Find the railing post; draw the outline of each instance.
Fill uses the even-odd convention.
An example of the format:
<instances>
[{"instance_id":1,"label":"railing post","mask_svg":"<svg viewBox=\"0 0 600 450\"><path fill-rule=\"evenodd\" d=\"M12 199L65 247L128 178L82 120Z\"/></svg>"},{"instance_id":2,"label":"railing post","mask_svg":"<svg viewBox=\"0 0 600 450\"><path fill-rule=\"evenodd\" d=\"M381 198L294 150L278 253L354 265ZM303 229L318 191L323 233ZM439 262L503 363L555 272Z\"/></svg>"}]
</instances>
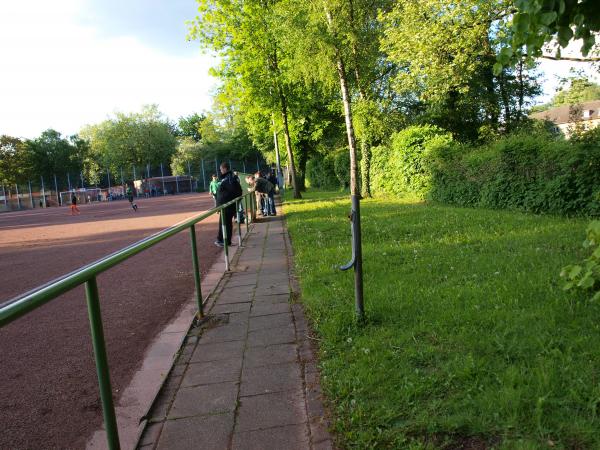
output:
<instances>
[{"instance_id":1,"label":"railing post","mask_svg":"<svg viewBox=\"0 0 600 450\"><path fill-rule=\"evenodd\" d=\"M236 202L237 226L238 224L238 234L239 244L237 245L241 246L242 244L241 224L239 220L241 216L239 211L240 203L238 199Z\"/></svg>"},{"instance_id":2,"label":"railing post","mask_svg":"<svg viewBox=\"0 0 600 450\"><path fill-rule=\"evenodd\" d=\"M199 266L198 262L197 249L196 237L195 230L195 225L190 225L190 232L192 255L193 267L195 284L196 290L196 299L198 310L199 317L204 317L203 307L203 303L201 287L201 282Z\"/></svg>"},{"instance_id":3,"label":"railing post","mask_svg":"<svg viewBox=\"0 0 600 450\"><path fill-rule=\"evenodd\" d=\"M245 215L244 213L245 218L246 230L246 234L248 233L249 229L249 224L248 211L249 213L248 204L248 195L245 195L244 197Z\"/></svg>"},{"instance_id":4,"label":"railing post","mask_svg":"<svg viewBox=\"0 0 600 450\"><path fill-rule=\"evenodd\" d=\"M94 351L103 415L107 438L108 448L111 450L119 450L120 446L114 406L113 402L109 371L104 337L96 278L93 277L86 282L85 286L89 320L90 321L92 342Z\"/></svg>"},{"instance_id":5,"label":"railing post","mask_svg":"<svg viewBox=\"0 0 600 450\"><path fill-rule=\"evenodd\" d=\"M222 230L224 247L225 261L225 265L226 271L229 271L230 269L228 253L228 239L225 218L225 208L222 208L220 214Z\"/></svg>"}]
</instances>

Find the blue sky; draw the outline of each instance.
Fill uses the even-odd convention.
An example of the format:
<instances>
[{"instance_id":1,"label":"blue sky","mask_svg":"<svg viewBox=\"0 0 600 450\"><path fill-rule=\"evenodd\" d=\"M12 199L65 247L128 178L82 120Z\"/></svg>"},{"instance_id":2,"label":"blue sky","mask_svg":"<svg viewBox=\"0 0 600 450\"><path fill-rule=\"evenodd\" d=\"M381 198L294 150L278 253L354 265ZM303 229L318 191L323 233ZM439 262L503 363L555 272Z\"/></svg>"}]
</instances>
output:
<instances>
[{"instance_id":1,"label":"blue sky","mask_svg":"<svg viewBox=\"0 0 600 450\"><path fill-rule=\"evenodd\" d=\"M84 24L97 26L102 36L109 37L128 35L134 35L151 47L179 55L190 55L198 51L198 44L186 42L187 29L184 21L194 19L197 9L195 0L86 0L85 8L81 13L81 22Z\"/></svg>"},{"instance_id":2,"label":"blue sky","mask_svg":"<svg viewBox=\"0 0 600 450\"><path fill-rule=\"evenodd\" d=\"M216 81L208 75L209 68L216 63L213 57L202 54L197 43L186 42L186 21L196 16L195 0L7 0L0 3L0 51L4 62L11 61L0 72L0 134L31 138L50 127L68 135L76 133L85 125L100 122L116 111L128 112L137 111L145 104L158 104L161 111L170 119L210 109Z\"/></svg>"},{"instance_id":3,"label":"blue sky","mask_svg":"<svg viewBox=\"0 0 600 450\"><path fill-rule=\"evenodd\" d=\"M67 135L77 133L84 125L100 122L116 111L127 112L137 111L145 104L155 103L166 116L173 120L192 113L210 110L216 82L207 72L216 62L212 56L202 54L197 43L186 41L186 21L196 17L196 1L190 0L0 0L0 51L4 64L0 71L0 134L31 138L38 136L44 129L53 128ZM547 100L557 88L556 75L567 76L571 63L545 61L540 65L545 77L544 96L538 101Z\"/></svg>"}]
</instances>

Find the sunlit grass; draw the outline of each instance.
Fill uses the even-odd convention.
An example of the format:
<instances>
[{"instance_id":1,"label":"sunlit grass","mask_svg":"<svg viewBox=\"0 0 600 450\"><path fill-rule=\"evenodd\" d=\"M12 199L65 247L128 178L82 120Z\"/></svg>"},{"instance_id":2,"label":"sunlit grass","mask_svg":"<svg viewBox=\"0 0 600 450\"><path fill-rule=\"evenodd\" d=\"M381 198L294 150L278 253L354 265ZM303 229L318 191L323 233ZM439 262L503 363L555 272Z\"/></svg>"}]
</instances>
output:
<instances>
[{"instance_id":1,"label":"sunlit grass","mask_svg":"<svg viewBox=\"0 0 600 450\"><path fill-rule=\"evenodd\" d=\"M336 269L350 258L349 200L338 193L307 193L304 200L286 203L286 212L305 304L321 340L321 365L324 388L331 402L335 430L344 448L464 448L468 444L507 449L553 448L600 448L600 306L563 292L558 274L562 266L580 259L586 221L499 211L459 208L397 200L367 200L362 202L365 297L368 324L361 328L354 321L353 274Z\"/></svg>"}]
</instances>

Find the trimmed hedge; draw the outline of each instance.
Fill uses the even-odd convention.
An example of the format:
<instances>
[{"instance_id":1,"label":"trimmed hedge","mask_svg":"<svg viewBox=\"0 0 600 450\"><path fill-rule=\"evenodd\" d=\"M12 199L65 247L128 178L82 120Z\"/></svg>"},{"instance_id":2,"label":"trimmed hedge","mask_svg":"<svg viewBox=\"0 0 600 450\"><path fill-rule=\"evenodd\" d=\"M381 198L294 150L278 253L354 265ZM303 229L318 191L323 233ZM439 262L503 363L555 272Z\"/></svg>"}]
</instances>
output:
<instances>
[{"instance_id":1,"label":"trimmed hedge","mask_svg":"<svg viewBox=\"0 0 600 450\"><path fill-rule=\"evenodd\" d=\"M408 193L446 203L467 206L513 209L538 213L600 216L600 132L592 132L578 140L566 141L544 132L511 135L484 146L468 146L454 142L449 134L438 128L430 126L419 126L408 128L392 136L391 147L374 147L372 163L372 191L376 194L404 195Z\"/></svg>"}]
</instances>

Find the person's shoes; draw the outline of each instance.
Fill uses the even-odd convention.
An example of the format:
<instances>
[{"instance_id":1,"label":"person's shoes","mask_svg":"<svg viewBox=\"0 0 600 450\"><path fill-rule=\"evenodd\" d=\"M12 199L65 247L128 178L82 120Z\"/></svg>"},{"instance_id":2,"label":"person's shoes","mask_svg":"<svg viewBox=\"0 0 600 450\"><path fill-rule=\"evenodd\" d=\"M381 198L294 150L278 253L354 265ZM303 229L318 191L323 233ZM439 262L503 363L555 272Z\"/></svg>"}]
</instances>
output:
<instances>
[{"instance_id":1,"label":"person's shoes","mask_svg":"<svg viewBox=\"0 0 600 450\"><path fill-rule=\"evenodd\" d=\"M218 241L218 240L214 242L215 245L219 247L224 247L224 243L222 241Z\"/></svg>"}]
</instances>

